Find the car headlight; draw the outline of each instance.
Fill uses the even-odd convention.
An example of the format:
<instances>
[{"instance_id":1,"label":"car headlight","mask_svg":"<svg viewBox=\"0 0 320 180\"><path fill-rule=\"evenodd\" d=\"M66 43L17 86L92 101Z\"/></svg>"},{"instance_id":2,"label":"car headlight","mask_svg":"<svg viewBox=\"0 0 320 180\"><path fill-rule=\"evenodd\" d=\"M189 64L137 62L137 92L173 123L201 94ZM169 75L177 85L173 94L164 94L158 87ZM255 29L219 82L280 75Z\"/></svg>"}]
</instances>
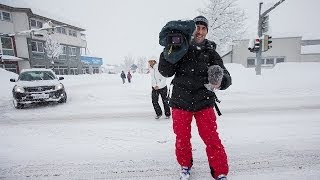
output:
<instances>
[{"instance_id":1,"label":"car headlight","mask_svg":"<svg viewBox=\"0 0 320 180\"><path fill-rule=\"evenodd\" d=\"M15 92L20 93L24 93L25 91L23 87L19 86L15 86L14 89Z\"/></svg>"},{"instance_id":2,"label":"car headlight","mask_svg":"<svg viewBox=\"0 0 320 180\"><path fill-rule=\"evenodd\" d=\"M61 84L59 84L55 86L55 90L59 90L64 88L63 84L59 83Z\"/></svg>"}]
</instances>

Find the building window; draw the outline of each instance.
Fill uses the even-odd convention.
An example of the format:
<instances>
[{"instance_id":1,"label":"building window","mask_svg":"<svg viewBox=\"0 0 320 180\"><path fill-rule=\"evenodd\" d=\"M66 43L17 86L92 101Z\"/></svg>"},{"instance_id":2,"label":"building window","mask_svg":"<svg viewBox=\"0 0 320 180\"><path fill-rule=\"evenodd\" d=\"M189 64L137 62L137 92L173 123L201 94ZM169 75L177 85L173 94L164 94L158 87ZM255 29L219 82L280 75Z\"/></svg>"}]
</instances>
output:
<instances>
[{"instance_id":1,"label":"building window","mask_svg":"<svg viewBox=\"0 0 320 180\"><path fill-rule=\"evenodd\" d=\"M57 26L56 31L61 34L66 34L67 36L67 32L65 28L63 27L58 27Z\"/></svg>"},{"instance_id":2,"label":"building window","mask_svg":"<svg viewBox=\"0 0 320 180\"><path fill-rule=\"evenodd\" d=\"M46 68L46 66L44 65L36 65L31 68Z\"/></svg>"},{"instance_id":3,"label":"building window","mask_svg":"<svg viewBox=\"0 0 320 180\"><path fill-rule=\"evenodd\" d=\"M62 27L61 30L62 35L63 34L67 34L66 29Z\"/></svg>"},{"instance_id":4,"label":"building window","mask_svg":"<svg viewBox=\"0 0 320 180\"><path fill-rule=\"evenodd\" d=\"M89 74L89 67L83 67L82 72L82 74Z\"/></svg>"},{"instance_id":5,"label":"building window","mask_svg":"<svg viewBox=\"0 0 320 180\"><path fill-rule=\"evenodd\" d=\"M247 65L248 67L255 66L255 59L250 59L252 58L248 59L247 60Z\"/></svg>"},{"instance_id":6,"label":"building window","mask_svg":"<svg viewBox=\"0 0 320 180\"><path fill-rule=\"evenodd\" d=\"M43 27L43 23L41 21L33 20L35 19L30 19L30 24L31 28L42 28Z\"/></svg>"},{"instance_id":7,"label":"building window","mask_svg":"<svg viewBox=\"0 0 320 180\"><path fill-rule=\"evenodd\" d=\"M62 46L62 52L59 57L60 60L66 60L67 58L67 46L64 45L60 45Z\"/></svg>"},{"instance_id":8,"label":"building window","mask_svg":"<svg viewBox=\"0 0 320 180\"><path fill-rule=\"evenodd\" d=\"M75 56L77 55L76 51L77 53L77 48L75 47L69 47L69 56Z\"/></svg>"},{"instance_id":9,"label":"building window","mask_svg":"<svg viewBox=\"0 0 320 180\"><path fill-rule=\"evenodd\" d=\"M80 33L80 37L82 40L86 40L86 35L82 33Z\"/></svg>"},{"instance_id":10,"label":"building window","mask_svg":"<svg viewBox=\"0 0 320 180\"><path fill-rule=\"evenodd\" d=\"M70 67L70 74L73 75L78 75L78 69L75 67Z\"/></svg>"},{"instance_id":11,"label":"building window","mask_svg":"<svg viewBox=\"0 0 320 180\"><path fill-rule=\"evenodd\" d=\"M10 37L1 37L1 43L0 47L2 44L2 52L5 56L6 55L14 56L14 52L12 40Z\"/></svg>"},{"instance_id":12,"label":"building window","mask_svg":"<svg viewBox=\"0 0 320 180\"><path fill-rule=\"evenodd\" d=\"M4 21L11 21L11 14L8 12L0 11L0 19Z\"/></svg>"},{"instance_id":13,"label":"building window","mask_svg":"<svg viewBox=\"0 0 320 180\"><path fill-rule=\"evenodd\" d=\"M93 74L99 74L99 68L97 67L93 67Z\"/></svg>"},{"instance_id":14,"label":"building window","mask_svg":"<svg viewBox=\"0 0 320 180\"><path fill-rule=\"evenodd\" d=\"M37 26L38 28L42 28L43 27L43 23L39 21L37 21Z\"/></svg>"},{"instance_id":15,"label":"building window","mask_svg":"<svg viewBox=\"0 0 320 180\"><path fill-rule=\"evenodd\" d=\"M16 73L18 73L17 69L18 69L17 65L15 64L4 64L2 68L3 68L8 71Z\"/></svg>"},{"instance_id":16,"label":"building window","mask_svg":"<svg viewBox=\"0 0 320 180\"><path fill-rule=\"evenodd\" d=\"M54 68L53 69L56 75L67 75L68 73L68 67L66 66L54 66Z\"/></svg>"},{"instance_id":17,"label":"building window","mask_svg":"<svg viewBox=\"0 0 320 180\"><path fill-rule=\"evenodd\" d=\"M56 30L58 33L61 33L61 27L57 27Z\"/></svg>"},{"instance_id":18,"label":"building window","mask_svg":"<svg viewBox=\"0 0 320 180\"><path fill-rule=\"evenodd\" d=\"M32 57L36 59L45 59L44 52L44 47L43 42L33 41L31 41L31 45Z\"/></svg>"},{"instance_id":19,"label":"building window","mask_svg":"<svg viewBox=\"0 0 320 180\"><path fill-rule=\"evenodd\" d=\"M267 58L266 60L266 64L269 65L274 65L274 58Z\"/></svg>"},{"instance_id":20,"label":"building window","mask_svg":"<svg viewBox=\"0 0 320 180\"><path fill-rule=\"evenodd\" d=\"M276 58L276 63L280 63L284 62L284 58Z\"/></svg>"},{"instance_id":21,"label":"building window","mask_svg":"<svg viewBox=\"0 0 320 180\"><path fill-rule=\"evenodd\" d=\"M31 48L32 52L40 53L44 53L44 46L43 42L32 41L31 44Z\"/></svg>"},{"instance_id":22,"label":"building window","mask_svg":"<svg viewBox=\"0 0 320 180\"><path fill-rule=\"evenodd\" d=\"M36 27L36 20L30 19L30 26L32 27Z\"/></svg>"},{"instance_id":23,"label":"building window","mask_svg":"<svg viewBox=\"0 0 320 180\"><path fill-rule=\"evenodd\" d=\"M77 32L73 30L69 30L69 35L72 36L77 37Z\"/></svg>"}]
</instances>

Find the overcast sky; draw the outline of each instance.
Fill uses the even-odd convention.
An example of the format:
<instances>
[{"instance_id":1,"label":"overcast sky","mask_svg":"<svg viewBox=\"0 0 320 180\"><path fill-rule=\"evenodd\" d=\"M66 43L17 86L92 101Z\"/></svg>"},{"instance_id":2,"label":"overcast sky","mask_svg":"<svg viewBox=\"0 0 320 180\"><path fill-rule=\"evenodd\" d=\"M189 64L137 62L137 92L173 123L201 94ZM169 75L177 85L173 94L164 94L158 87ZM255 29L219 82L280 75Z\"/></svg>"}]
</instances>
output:
<instances>
[{"instance_id":1,"label":"overcast sky","mask_svg":"<svg viewBox=\"0 0 320 180\"><path fill-rule=\"evenodd\" d=\"M149 58L154 57L158 58L159 54L163 49L158 42L158 35L162 27L170 20L185 19L191 19L198 15L198 9L204 7L210 0L111 0L92 0L88 1L68 0L56 0L52 1L38 0L13 0L14 4L25 6L31 6L58 17L62 17L78 25L79 24L86 29L88 48L91 53L104 59L104 63L113 64L119 64L123 62L124 57L130 55L134 58L143 57ZM271 34L273 37L294 36L301 36L305 39L311 39L320 38L320 23L318 22L320 2L319 0L286 0L270 13ZM247 17L247 37L251 37L255 35L257 30L258 6L262 0L237 0L239 7L244 9ZM279 0L264 0L263 6L265 9L276 3ZM11 2L12 0L0 0L0 2ZM49 17L54 19L56 17Z\"/></svg>"}]
</instances>

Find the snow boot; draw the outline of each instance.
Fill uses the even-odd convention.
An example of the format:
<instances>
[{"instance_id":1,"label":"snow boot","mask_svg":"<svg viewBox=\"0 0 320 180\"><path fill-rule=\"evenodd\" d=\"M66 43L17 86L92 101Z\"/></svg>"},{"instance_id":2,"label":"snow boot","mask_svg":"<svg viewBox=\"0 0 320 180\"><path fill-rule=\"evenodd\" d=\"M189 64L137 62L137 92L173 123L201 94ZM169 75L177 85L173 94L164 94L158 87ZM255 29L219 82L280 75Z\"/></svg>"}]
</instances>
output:
<instances>
[{"instance_id":1,"label":"snow boot","mask_svg":"<svg viewBox=\"0 0 320 180\"><path fill-rule=\"evenodd\" d=\"M223 175L219 175L217 179L218 180L227 180L227 179L226 175L222 174Z\"/></svg>"},{"instance_id":2,"label":"snow boot","mask_svg":"<svg viewBox=\"0 0 320 180\"><path fill-rule=\"evenodd\" d=\"M181 168L180 176L180 180L189 180L190 176L191 168L183 166Z\"/></svg>"},{"instance_id":3,"label":"snow boot","mask_svg":"<svg viewBox=\"0 0 320 180\"><path fill-rule=\"evenodd\" d=\"M160 115L158 115L154 118L157 120L162 116Z\"/></svg>"}]
</instances>

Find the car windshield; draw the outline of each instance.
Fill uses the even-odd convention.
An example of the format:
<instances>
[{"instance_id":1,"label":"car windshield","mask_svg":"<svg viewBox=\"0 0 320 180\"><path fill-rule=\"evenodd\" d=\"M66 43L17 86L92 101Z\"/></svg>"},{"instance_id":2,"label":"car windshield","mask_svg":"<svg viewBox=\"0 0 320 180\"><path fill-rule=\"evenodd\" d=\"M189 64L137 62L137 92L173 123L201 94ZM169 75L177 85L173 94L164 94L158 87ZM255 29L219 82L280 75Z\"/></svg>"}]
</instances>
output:
<instances>
[{"instance_id":1,"label":"car windshield","mask_svg":"<svg viewBox=\"0 0 320 180\"><path fill-rule=\"evenodd\" d=\"M24 72L20 74L19 79L21 81L29 81L46 80L51 80L55 79L55 77L53 73L49 71L27 71L29 72Z\"/></svg>"}]
</instances>

